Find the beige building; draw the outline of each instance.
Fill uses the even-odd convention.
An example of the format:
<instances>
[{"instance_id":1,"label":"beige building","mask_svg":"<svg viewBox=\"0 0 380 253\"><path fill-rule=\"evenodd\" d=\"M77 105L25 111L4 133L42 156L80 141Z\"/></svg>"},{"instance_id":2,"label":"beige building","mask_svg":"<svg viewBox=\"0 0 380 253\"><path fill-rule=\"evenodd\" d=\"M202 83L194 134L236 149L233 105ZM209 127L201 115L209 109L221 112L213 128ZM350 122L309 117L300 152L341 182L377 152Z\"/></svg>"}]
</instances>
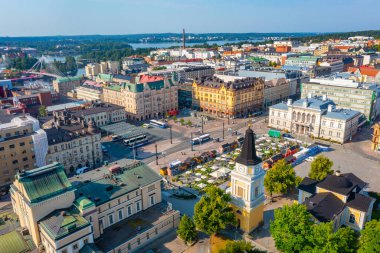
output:
<instances>
[{"instance_id":1,"label":"beige building","mask_svg":"<svg viewBox=\"0 0 380 253\"><path fill-rule=\"evenodd\" d=\"M93 77L98 75L99 74L113 73L117 73L119 69L119 62L117 61L104 61L106 62L97 63L93 63L87 64L85 68L85 72L87 77Z\"/></svg>"},{"instance_id":2,"label":"beige building","mask_svg":"<svg viewBox=\"0 0 380 253\"><path fill-rule=\"evenodd\" d=\"M259 78L255 78L227 77L230 79L224 79L214 76L212 77L207 77L200 79L195 79L193 85L193 93L192 104L193 108L198 109L201 111L222 117L238 117L250 114L250 113L261 110L263 105L263 99L264 81Z\"/></svg>"},{"instance_id":3,"label":"beige building","mask_svg":"<svg viewBox=\"0 0 380 253\"><path fill-rule=\"evenodd\" d=\"M57 79L53 81L53 86L54 90L60 94L60 95L67 96L69 92L72 92L75 88L79 87L81 83L82 77L63 77L61 78L57 78Z\"/></svg>"},{"instance_id":4,"label":"beige building","mask_svg":"<svg viewBox=\"0 0 380 253\"><path fill-rule=\"evenodd\" d=\"M329 100L325 97L310 97L298 100L293 103L290 98L287 103L281 103L274 105L269 108L269 127L286 131L293 133L307 135L322 139L334 141L339 143L343 143L351 139L357 132L359 124L359 120L362 114L360 112L346 109L335 109L335 105L333 101Z\"/></svg>"},{"instance_id":5,"label":"beige building","mask_svg":"<svg viewBox=\"0 0 380 253\"><path fill-rule=\"evenodd\" d=\"M83 118L85 124L89 124L91 119L98 127L126 120L126 115L124 107L116 105L105 103L95 103L89 108L83 108L83 110L73 111L72 115Z\"/></svg>"},{"instance_id":6,"label":"beige building","mask_svg":"<svg viewBox=\"0 0 380 253\"><path fill-rule=\"evenodd\" d=\"M46 158L47 165L53 162L59 162L64 166L66 173L75 173L77 169L85 167L92 168L97 167L103 162L103 156L101 148L101 136L100 132L93 121L91 120L86 123L83 117L74 115L65 110L66 111L55 112L53 113L54 119L53 121L45 123L44 126L48 141L49 146Z\"/></svg>"},{"instance_id":7,"label":"beige building","mask_svg":"<svg viewBox=\"0 0 380 253\"><path fill-rule=\"evenodd\" d=\"M18 171L34 169L36 167L45 165L45 157L47 152L48 146L46 134L42 129L40 129L38 120L28 115L9 117L9 115L1 115L0 120L4 123L0 124L0 188L4 186L9 185L12 183L14 177ZM7 117L10 122L5 122Z\"/></svg>"},{"instance_id":8,"label":"beige building","mask_svg":"<svg viewBox=\"0 0 380 253\"><path fill-rule=\"evenodd\" d=\"M101 70L100 64L96 63L90 63L85 66L85 69L86 77L88 77L96 76L100 73L102 73Z\"/></svg>"},{"instance_id":9,"label":"beige building","mask_svg":"<svg viewBox=\"0 0 380 253\"><path fill-rule=\"evenodd\" d=\"M167 79L152 77L146 77L135 83L125 83L121 85L112 85L103 88L103 98L105 102L125 107L124 108L128 119L139 120L143 120L151 118L160 117L171 111L176 111L178 108L178 87L173 83L171 79Z\"/></svg>"},{"instance_id":10,"label":"beige building","mask_svg":"<svg viewBox=\"0 0 380 253\"><path fill-rule=\"evenodd\" d=\"M28 172L19 173L11 187L11 197L14 211L19 217L20 225L30 233L35 244L46 252L69 253L91 249L97 252L138 252L139 248L177 227L180 219L179 212L171 209L168 205L161 203L161 177L150 168L142 163L132 164L122 167L117 165L107 168L103 168L94 176L84 174L73 179L75 185L66 177L63 166L58 163L54 163ZM138 229L132 225L139 221ZM93 241L101 236L102 240L95 242Z\"/></svg>"},{"instance_id":11,"label":"beige building","mask_svg":"<svg viewBox=\"0 0 380 253\"><path fill-rule=\"evenodd\" d=\"M270 106L281 102L288 99L290 94L290 82L288 81L284 78L277 78L279 79L274 79L266 81L265 80L264 93L264 108L265 110Z\"/></svg>"},{"instance_id":12,"label":"beige building","mask_svg":"<svg viewBox=\"0 0 380 253\"><path fill-rule=\"evenodd\" d=\"M100 88L98 87L83 86L76 88L76 98L78 99L82 99L88 101L102 101L103 99L103 92L101 86Z\"/></svg>"}]
</instances>

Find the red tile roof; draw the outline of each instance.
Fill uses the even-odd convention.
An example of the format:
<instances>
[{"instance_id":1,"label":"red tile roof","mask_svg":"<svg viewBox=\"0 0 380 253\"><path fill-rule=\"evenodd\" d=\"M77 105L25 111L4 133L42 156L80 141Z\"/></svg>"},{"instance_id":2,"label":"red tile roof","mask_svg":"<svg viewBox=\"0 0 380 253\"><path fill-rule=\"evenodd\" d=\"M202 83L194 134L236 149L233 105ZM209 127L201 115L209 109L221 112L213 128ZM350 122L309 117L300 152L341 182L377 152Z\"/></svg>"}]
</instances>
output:
<instances>
[{"instance_id":1,"label":"red tile roof","mask_svg":"<svg viewBox=\"0 0 380 253\"><path fill-rule=\"evenodd\" d=\"M164 78L160 76L153 76L145 75L141 75L140 78L139 82L142 83L146 83L158 81L164 80Z\"/></svg>"},{"instance_id":2,"label":"red tile roof","mask_svg":"<svg viewBox=\"0 0 380 253\"><path fill-rule=\"evenodd\" d=\"M368 76L375 77L380 73L380 69L376 69L372 67L366 66L362 66L359 68L362 75L366 75Z\"/></svg>"}]
</instances>

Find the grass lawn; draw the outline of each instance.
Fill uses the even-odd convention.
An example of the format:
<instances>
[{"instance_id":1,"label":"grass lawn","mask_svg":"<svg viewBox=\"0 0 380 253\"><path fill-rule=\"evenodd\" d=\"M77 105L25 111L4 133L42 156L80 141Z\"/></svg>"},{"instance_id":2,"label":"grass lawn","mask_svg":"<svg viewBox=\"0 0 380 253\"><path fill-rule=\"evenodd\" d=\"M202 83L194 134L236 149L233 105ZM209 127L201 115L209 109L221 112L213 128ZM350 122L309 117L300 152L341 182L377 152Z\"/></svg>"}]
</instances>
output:
<instances>
[{"instance_id":1,"label":"grass lawn","mask_svg":"<svg viewBox=\"0 0 380 253\"><path fill-rule=\"evenodd\" d=\"M230 240L222 235L215 235L210 238L211 246L211 253L218 253L220 250L225 248L226 244L226 243Z\"/></svg>"}]
</instances>

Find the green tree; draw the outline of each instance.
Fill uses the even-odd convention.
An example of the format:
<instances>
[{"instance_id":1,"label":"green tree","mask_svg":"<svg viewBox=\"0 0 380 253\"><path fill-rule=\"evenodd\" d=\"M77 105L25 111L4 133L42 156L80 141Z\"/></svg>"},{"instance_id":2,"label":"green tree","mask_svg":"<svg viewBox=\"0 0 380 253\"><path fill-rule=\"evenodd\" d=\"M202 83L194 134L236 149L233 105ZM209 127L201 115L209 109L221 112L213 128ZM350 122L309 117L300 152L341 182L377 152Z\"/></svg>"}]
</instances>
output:
<instances>
[{"instance_id":1,"label":"green tree","mask_svg":"<svg viewBox=\"0 0 380 253\"><path fill-rule=\"evenodd\" d=\"M322 155L318 156L317 156L313 162L311 164L311 169L308 175L311 178L317 180L322 180L328 176L326 175L331 175L333 172L333 170L331 169L333 165L333 162L328 158Z\"/></svg>"},{"instance_id":2,"label":"green tree","mask_svg":"<svg viewBox=\"0 0 380 253\"><path fill-rule=\"evenodd\" d=\"M191 124L192 126L192 122L189 120L187 120L186 125L190 126Z\"/></svg>"},{"instance_id":3,"label":"green tree","mask_svg":"<svg viewBox=\"0 0 380 253\"><path fill-rule=\"evenodd\" d=\"M281 160L276 162L272 168L266 173L264 180L264 185L266 189L270 194L271 198L273 193L283 194L288 192L290 190L295 187L296 183L296 176L295 172L293 168L290 164L287 164L285 160Z\"/></svg>"},{"instance_id":4,"label":"green tree","mask_svg":"<svg viewBox=\"0 0 380 253\"><path fill-rule=\"evenodd\" d=\"M209 235L217 234L220 230L225 228L227 224L235 223L235 215L231 206L230 205L231 197L219 188L214 186L206 187L206 194L202 196L201 200L195 205L194 210L194 221L198 229L204 232Z\"/></svg>"},{"instance_id":5,"label":"green tree","mask_svg":"<svg viewBox=\"0 0 380 253\"><path fill-rule=\"evenodd\" d=\"M48 116L47 115L47 111L46 106L42 105L43 106L40 106L38 110L39 112L39 116L44 117Z\"/></svg>"},{"instance_id":6,"label":"green tree","mask_svg":"<svg viewBox=\"0 0 380 253\"><path fill-rule=\"evenodd\" d=\"M358 253L369 253L367 252L375 253L379 253L380 251L380 221L374 220L371 221L366 223L365 228L361 231L361 235L359 239L359 246Z\"/></svg>"},{"instance_id":7,"label":"green tree","mask_svg":"<svg viewBox=\"0 0 380 253\"><path fill-rule=\"evenodd\" d=\"M254 248L251 243L248 242L243 240L238 240L240 241L228 241L225 248L219 251L219 253L261 253L265 252Z\"/></svg>"},{"instance_id":8,"label":"green tree","mask_svg":"<svg viewBox=\"0 0 380 253\"><path fill-rule=\"evenodd\" d=\"M180 122L183 126L185 122L185 121L182 117L180 120Z\"/></svg>"},{"instance_id":9,"label":"green tree","mask_svg":"<svg viewBox=\"0 0 380 253\"><path fill-rule=\"evenodd\" d=\"M284 252L301 252L306 247L310 245L308 238L310 233L310 229L313 224L312 218L311 214L307 212L305 205L294 204L290 206L286 205L281 209L274 209L274 219L270 225L270 232L275 242L277 249Z\"/></svg>"},{"instance_id":10,"label":"green tree","mask_svg":"<svg viewBox=\"0 0 380 253\"><path fill-rule=\"evenodd\" d=\"M320 253L350 253L356 252L357 238L354 231L350 227L340 228L335 232L334 231L333 225L330 221L330 223L323 223L312 225L310 229L310 233L308 236L308 240L310 244L306 246L303 252Z\"/></svg>"},{"instance_id":11,"label":"green tree","mask_svg":"<svg viewBox=\"0 0 380 253\"><path fill-rule=\"evenodd\" d=\"M190 218L185 214L184 214L180 221L180 223L177 230L177 233L180 238L186 242L191 242L195 240L197 236L197 233L195 225L192 219Z\"/></svg>"}]
</instances>

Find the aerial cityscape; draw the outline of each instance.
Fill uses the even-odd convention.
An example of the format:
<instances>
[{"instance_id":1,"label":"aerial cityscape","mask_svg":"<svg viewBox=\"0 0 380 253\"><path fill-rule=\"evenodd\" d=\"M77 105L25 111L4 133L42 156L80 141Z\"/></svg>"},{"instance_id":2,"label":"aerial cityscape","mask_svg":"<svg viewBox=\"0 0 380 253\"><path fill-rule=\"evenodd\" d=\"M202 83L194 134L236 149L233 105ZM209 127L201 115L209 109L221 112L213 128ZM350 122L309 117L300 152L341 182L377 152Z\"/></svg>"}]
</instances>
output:
<instances>
[{"instance_id":1,"label":"aerial cityscape","mask_svg":"<svg viewBox=\"0 0 380 253\"><path fill-rule=\"evenodd\" d=\"M2 2L2 24L0 28L0 253L266 253L380 253L380 2L374 0L322 1L196 0L94 0L36 1L17 0Z\"/></svg>"}]
</instances>

